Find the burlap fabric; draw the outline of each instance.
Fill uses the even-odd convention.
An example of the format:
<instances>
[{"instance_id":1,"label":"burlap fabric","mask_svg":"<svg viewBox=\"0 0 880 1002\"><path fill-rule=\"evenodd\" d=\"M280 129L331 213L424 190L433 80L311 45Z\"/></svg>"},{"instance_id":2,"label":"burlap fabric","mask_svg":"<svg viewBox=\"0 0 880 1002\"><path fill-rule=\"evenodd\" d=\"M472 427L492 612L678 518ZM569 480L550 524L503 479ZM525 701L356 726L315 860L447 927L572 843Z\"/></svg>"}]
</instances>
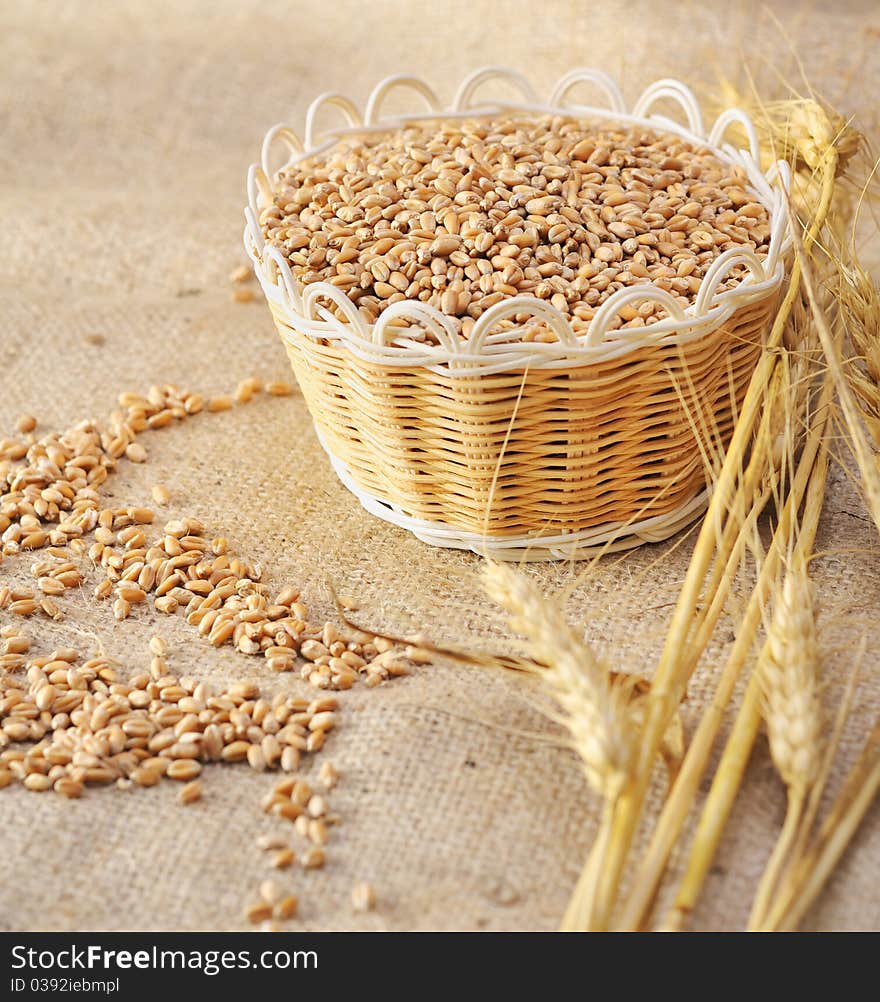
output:
<instances>
[{"instance_id":1,"label":"burlap fabric","mask_svg":"<svg viewBox=\"0 0 880 1002\"><path fill-rule=\"evenodd\" d=\"M264 304L232 305L226 275L240 261L244 176L267 126L281 118L301 123L306 105L321 90L339 90L360 97L389 72L417 71L446 95L474 65L497 62L526 68L542 91L573 65L597 64L622 77L631 98L651 79L671 73L698 83L718 61L738 59L737 44L791 73L794 66L779 28L745 4L633 3L610 11L582 2L315 3L7 3L0 24L2 283L0 427L9 431L19 413L34 412L45 430L109 412L119 391L169 380L208 392L226 391L243 376L286 377L287 361ZM341 816L324 871L294 871L282 881L300 895L302 927L393 929L554 929L594 833L596 806L575 758L514 681L485 671L435 665L377 689L343 693L340 727L322 752L343 774L331 804ZM299 582L317 617L333 615L327 583L359 599L362 619L399 630L418 630L455 644L485 643L500 634L500 621L479 595L476 557L429 547L366 514L334 478L297 397L268 400L143 437L151 458L107 483L117 504L148 501L150 484L162 480L175 490L171 512L195 514L264 564L270 583ZM93 790L76 803L11 787L0 793L6 878L0 882L0 927L11 929L226 929L244 926L242 910L268 869L253 840L274 827L257 805L270 780L240 767L207 769L205 802L182 809L170 782L146 791ZM876 535L844 473L835 469L818 545L825 662L833 678L848 666L857 638L868 635L865 677L844 750L850 758L880 705ZM616 663L650 673L690 553L687 539L607 560L574 592L569 611ZM262 662L204 646L182 620L138 613L120 625L86 591L64 599L65 623L30 622L39 649L70 643L88 653L100 647L134 670L146 666L148 635L158 630L169 640L173 670L218 680L245 675L275 686ZM880 81L875 45L880 19L871 0L807 12L792 0L774 5L812 79L849 111L869 116ZM699 929L741 928L754 886L782 819L784 796L761 740L694 922ZM868 929L880 926L880 827L874 810L807 924L812 928ZM723 628L683 711L692 728L730 635ZM374 884L380 907L367 917L352 913L349 892L358 879ZM566 583L579 569L541 564L528 570L549 589ZM3 561L4 580L29 579L28 558Z\"/></svg>"}]
</instances>

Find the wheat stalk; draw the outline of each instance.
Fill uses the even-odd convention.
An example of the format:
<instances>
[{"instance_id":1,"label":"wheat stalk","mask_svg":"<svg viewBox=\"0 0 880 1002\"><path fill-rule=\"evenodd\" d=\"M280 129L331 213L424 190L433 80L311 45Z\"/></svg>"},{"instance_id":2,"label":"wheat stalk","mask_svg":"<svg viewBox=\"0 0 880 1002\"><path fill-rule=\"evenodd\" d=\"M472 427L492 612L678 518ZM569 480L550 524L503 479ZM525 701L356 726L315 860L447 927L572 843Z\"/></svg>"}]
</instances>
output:
<instances>
[{"instance_id":1,"label":"wheat stalk","mask_svg":"<svg viewBox=\"0 0 880 1002\"><path fill-rule=\"evenodd\" d=\"M818 401L812 410L806 439L777 528L763 564L761 574L739 632L745 629L751 634L758 624L749 614L758 605L758 620L763 599L761 584L764 576L770 574L773 583L787 553L790 565L806 561L814 541L823 504L829 463L827 432L834 397L834 381L827 368L822 371L822 381ZM762 718L762 695L758 674L753 673L703 807L686 866L674 903L662 926L666 929L681 929L697 901L743 776ZM803 507L794 554L789 543L794 536L798 513L803 500ZM686 755L682 771L688 766Z\"/></svg>"},{"instance_id":2,"label":"wheat stalk","mask_svg":"<svg viewBox=\"0 0 880 1002\"><path fill-rule=\"evenodd\" d=\"M736 479L757 418L764 390L774 376L789 315L799 295L801 271L799 257L794 263L784 298L767 341L768 349L760 359L748 391L710 503L674 613L649 698L650 710L641 743L639 760L632 779L621 795L615 817L613 834L596 869L600 876L596 883L596 901L591 911L599 917L597 928L607 927L625 864L647 793L654 759L671 708L676 706L695 664L689 642L695 610L699 605L705 577L713 560L726 559L727 553L717 551L718 528L736 495ZM834 142L817 156L822 143L835 132L822 117L823 109L816 103L803 110L799 119L809 130L809 144L804 143L803 157L814 162L822 183L803 242L810 251L824 225L832 203L838 171L845 162ZM641 899L631 913L642 915L649 905L654 890L644 883L640 889ZM851 137L847 132L844 152L848 156ZM720 581L719 591L727 591L730 582Z\"/></svg>"},{"instance_id":3,"label":"wheat stalk","mask_svg":"<svg viewBox=\"0 0 880 1002\"><path fill-rule=\"evenodd\" d=\"M702 719L684 761L675 787L667 800L623 913L623 928L640 928L649 910L668 859L693 800L728 701L748 653L742 635L751 635L760 620L761 608L784 551L785 534L777 534L740 626L736 643L720 679L716 696ZM818 101L797 101L768 106L771 113L757 116L777 139L794 137L787 149L796 166L805 166L818 177L817 196L806 201L808 209L803 244L810 254L831 210L837 178L858 147L860 137L841 120L833 120ZM731 747L726 771L713 786L713 808L704 812L678 899L679 911L673 915L672 927L680 925L698 895L742 774L740 763L746 761L760 721L758 692L751 691L743 710L747 717L733 736L741 743ZM681 620L674 616L652 691L660 696L666 676L687 675L682 662L675 662L675 651L685 648L686 620L696 601L695 583L704 572L711 540L701 533L678 604ZM646 789L647 766L641 770L631 803L622 799L618 828L619 841L606 872L604 907L609 911ZM787 502L783 506L783 518L792 522L808 482L813 483L813 463L823 435L830 402L830 387L826 382L819 410L821 421L812 438L811 458L801 463ZM767 344L770 356L784 344L793 345L783 335L790 329L791 313L800 301L801 256L794 261L786 294ZM741 461L740 425L747 427L752 382L719 481L723 483L726 473ZM763 357L755 376L765 381L777 372L778 357ZM821 487L827 474L827 458L819 462ZM793 125L780 128L787 118L786 108L792 112ZM647 755L653 735L649 732L642 744Z\"/></svg>"},{"instance_id":4,"label":"wheat stalk","mask_svg":"<svg viewBox=\"0 0 880 1002\"><path fill-rule=\"evenodd\" d=\"M794 467L787 496L778 505L778 525L741 618L733 645L718 679L716 691L698 723L669 796L663 806L645 854L638 866L621 917L619 928L632 929L643 927L669 858L693 804L737 682L750 658L754 635L761 623L762 611L771 594L791 538L800 504L814 477L824 485L827 460L823 445L834 389L826 377L816 401L787 375L791 356L782 358L781 397L769 402L764 417L772 422L774 409L787 414L783 425L782 444L767 441L765 447L779 450L773 461L781 463L780 483L786 468ZM682 913L672 922L680 924L695 902L725 822L760 721L758 692L750 685L743 710L749 716L730 737L734 745L718 773L710 798L714 803L704 813L694 841L685 880L679 898ZM754 535L754 519L742 528L740 546ZM801 423L806 433L796 467L794 461ZM810 371L803 371L797 362L799 377L808 388L812 379ZM811 352L807 349L802 357L809 359ZM807 338L804 347L808 349L812 342Z\"/></svg>"}]
</instances>

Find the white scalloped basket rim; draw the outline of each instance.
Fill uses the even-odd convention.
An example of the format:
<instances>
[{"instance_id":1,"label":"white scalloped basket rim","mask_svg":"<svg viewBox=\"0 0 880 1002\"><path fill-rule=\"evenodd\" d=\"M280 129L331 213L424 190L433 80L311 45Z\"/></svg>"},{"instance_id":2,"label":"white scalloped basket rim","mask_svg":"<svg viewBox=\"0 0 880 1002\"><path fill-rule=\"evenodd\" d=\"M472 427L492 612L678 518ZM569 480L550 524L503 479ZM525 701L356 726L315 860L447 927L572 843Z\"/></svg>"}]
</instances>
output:
<instances>
[{"instance_id":1,"label":"white scalloped basket rim","mask_svg":"<svg viewBox=\"0 0 880 1002\"><path fill-rule=\"evenodd\" d=\"M790 241L786 213L791 169L781 160L762 171L757 133L749 116L739 108L723 111L707 131L696 96L684 83L667 77L648 86L629 111L616 81L599 69L577 69L561 77L546 103L540 102L526 77L505 67L485 67L470 74L460 86L451 105L443 108L430 86L417 77L391 76L380 82L369 97L363 115L349 98L329 92L314 100L307 113L303 141L288 125L275 125L264 138L260 163L250 166L244 244L269 305L285 326L312 339L341 344L362 361L390 366L423 367L466 377L524 368L560 368L584 365L621 357L640 347L682 345L719 329L736 311L770 297L782 284ZM525 295L504 299L481 314L466 341L461 340L450 318L419 300L400 301L383 311L376 323L370 325L345 293L325 281L303 286L295 280L281 251L265 243L259 223L260 208L272 201L271 178L276 171L330 147L344 136L374 131L390 131L418 121L490 116L501 113L574 115L585 118L603 118L672 133L713 152L720 160L745 171L750 192L769 212L771 240L764 258L745 248L732 248L719 255L708 269L695 302L684 309L670 294L647 283L619 289L599 307L585 334L576 334L565 316L544 300ZM647 327L609 329L622 306L653 299L667 312L667 317ZM525 313L546 323L559 339L552 343L523 342L521 326L498 330L500 321ZM394 89L415 92L428 108L417 114L381 118L381 104ZM519 91L520 100L474 104L475 91L494 78ZM605 94L608 107L565 103L571 91L587 83ZM347 122L315 139L317 116L333 107ZM650 112L654 104L664 98L679 104L687 124ZM749 149L739 149L723 140L728 129L736 123L748 136ZM718 291L733 268L745 268L746 274L732 290ZM270 165L272 150L279 140L285 144L289 157L273 170ZM435 337L436 345L412 337L411 323ZM341 321L324 303L333 302L346 319Z\"/></svg>"}]
</instances>

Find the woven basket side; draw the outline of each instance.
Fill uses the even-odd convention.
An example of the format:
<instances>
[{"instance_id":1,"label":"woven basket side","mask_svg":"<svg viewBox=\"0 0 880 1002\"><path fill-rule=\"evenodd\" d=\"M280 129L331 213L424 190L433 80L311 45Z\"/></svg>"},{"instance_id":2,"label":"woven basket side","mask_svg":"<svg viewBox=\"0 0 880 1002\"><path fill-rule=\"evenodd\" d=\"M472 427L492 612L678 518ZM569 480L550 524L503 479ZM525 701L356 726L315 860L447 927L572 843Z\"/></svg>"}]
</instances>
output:
<instances>
[{"instance_id":1,"label":"woven basket side","mask_svg":"<svg viewBox=\"0 0 880 1002\"><path fill-rule=\"evenodd\" d=\"M757 357L775 297L742 308L720 329L682 346L641 347L622 358L564 370L547 368L463 378L418 367L385 366L359 360L337 343L320 343L288 327L280 310L272 310L308 407L326 445L361 489L412 517L498 538L573 532L613 523L628 523L674 512L706 487L704 468L696 438L726 444Z\"/></svg>"}]
</instances>

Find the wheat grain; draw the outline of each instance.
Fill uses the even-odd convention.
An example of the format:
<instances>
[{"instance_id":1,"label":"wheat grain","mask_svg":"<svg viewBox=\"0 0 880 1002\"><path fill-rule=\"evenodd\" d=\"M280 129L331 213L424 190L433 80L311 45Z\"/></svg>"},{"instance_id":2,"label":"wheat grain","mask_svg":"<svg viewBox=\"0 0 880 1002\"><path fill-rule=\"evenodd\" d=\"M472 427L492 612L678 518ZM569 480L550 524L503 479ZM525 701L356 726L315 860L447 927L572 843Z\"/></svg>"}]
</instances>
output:
<instances>
[{"instance_id":1,"label":"wheat grain","mask_svg":"<svg viewBox=\"0 0 880 1002\"><path fill-rule=\"evenodd\" d=\"M165 506L170 502L171 494L168 488L162 484L154 484L151 489L151 495L157 504Z\"/></svg>"},{"instance_id":2,"label":"wheat grain","mask_svg":"<svg viewBox=\"0 0 880 1002\"><path fill-rule=\"evenodd\" d=\"M296 896L291 894L281 897L274 905L274 917L283 920L288 920L296 915L298 907L298 900Z\"/></svg>"},{"instance_id":3,"label":"wheat grain","mask_svg":"<svg viewBox=\"0 0 880 1002\"><path fill-rule=\"evenodd\" d=\"M202 798L202 784L200 780L196 779L189 782L181 789L178 795L178 799L181 804L186 805L194 803Z\"/></svg>"},{"instance_id":4,"label":"wheat grain","mask_svg":"<svg viewBox=\"0 0 880 1002\"><path fill-rule=\"evenodd\" d=\"M355 911L363 913L373 910L376 905L376 896L373 888L369 883L363 882L359 882L352 888L351 897L352 906Z\"/></svg>"},{"instance_id":5,"label":"wheat grain","mask_svg":"<svg viewBox=\"0 0 880 1002\"><path fill-rule=\"evenodd\" d=\"M271 862L271 866L277 869L286 869L292 865L296 860L295 852L288 847L282 847L273 856Z\"/></svg>"},{"instance_id":6,"label":"wheat grain","mask_svg":"<svg viewBox=\"0 0 880 1002\"><path fill-rule=\"evenodd\" d=\"M259 901L251 903L246 909L245 915L249 922L253 924L259 924L271 918L273 913L272 905L264 901Z\"/></svg>"},{"instance_id":7,"label":"wheat grain","mask_svg":"<svg viewBox=\"0 0 880 1002\"><path fill-rule=\"evenodd\" d=\"M274 880L268 879L260 883L259 891L261 898L268 903L273 905L281 898L282 894L280 886Z\"/></svg>"},{"instance_id":8,"label":"wheat grain","mask_svg":"<svg viewBox=\"0 0 880 1002\"><path fill-rule=\"evenodd\" d=\"M302 855L300 859L301 864L304 869L314 869L323 867L326 859L324 851L320 846L313 846L305 851Z\"/></svg>"},{"instance_id":9,"label":"wheat grain","mask_svg":"<svg viewBox=\"0 0 880 1002\"><path fill-rule=\"evenodd\" d=\"M290 383L283 381L268 381L265 386L265 390L268 395L275 396L287 396L293 394L293 388Z\"/></svg>"}]
</instances>

